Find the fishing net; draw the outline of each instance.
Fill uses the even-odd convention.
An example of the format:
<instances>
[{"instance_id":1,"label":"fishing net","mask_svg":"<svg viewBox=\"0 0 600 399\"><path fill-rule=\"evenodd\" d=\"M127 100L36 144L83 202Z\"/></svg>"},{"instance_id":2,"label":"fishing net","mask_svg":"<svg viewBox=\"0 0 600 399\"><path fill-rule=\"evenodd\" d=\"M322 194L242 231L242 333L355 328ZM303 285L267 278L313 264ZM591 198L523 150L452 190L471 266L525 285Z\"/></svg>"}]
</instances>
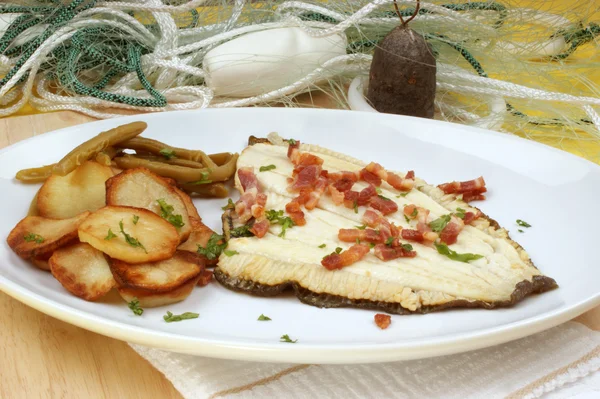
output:
<instances>
[{"instance_id":1,"label":"fishing net","mask_svg":"<svg viewBox=\"0 0 600 399\"><path fill-rule=\"evenodd\" d=\"M206 0L184 1L149 0L144 1L49 0L5 3L0 8L0 116L11 115L28 105L39 111L73 110L100 118L119 116L125 110L152 112L210 107L298 105L299 94L321 91L339 108L348 108L347 93L349 81L358 76L367 76L374 47L399 21L391 0L281 1ZM600 32L600 4L593 1L504 1L422 1L419 13L409 26L426 37L437 58L436 118L484 127L519 135L574 152L600 163L600 120L598 116L600 71L597 43ZM211 48L244 34L279 27L299 27L313 37L327 37L342 34L348 38L347 54L334 58L299 80L290 82L276 90L252 97L234 99L215 95L207 85L203 59ZM415 1L398 1L401 13L407 17L414 12ZM301 101L310 103L310 94L304 94Z\"/></svg>"}]
</instances>

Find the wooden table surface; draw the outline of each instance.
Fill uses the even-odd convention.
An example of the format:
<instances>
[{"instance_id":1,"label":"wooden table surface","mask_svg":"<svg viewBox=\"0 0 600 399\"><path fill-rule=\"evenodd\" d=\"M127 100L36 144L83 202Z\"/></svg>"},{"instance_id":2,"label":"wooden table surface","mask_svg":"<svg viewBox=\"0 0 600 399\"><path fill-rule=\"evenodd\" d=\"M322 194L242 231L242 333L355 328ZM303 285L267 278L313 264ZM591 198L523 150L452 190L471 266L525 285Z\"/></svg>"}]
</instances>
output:
<instances>
[{"instance_id":1,"label":"wooden table surface","mask_svg":"<svg viewBox=\"0 0 600 399\"><path fill-rule=\"evenodd\" d=\"M0 399L23 398L181 398L179 394L164 377L123 342L96 334L52 318L22 304L4 293L0 293L0 311L2 323L0 330ZM57 129L87 122L94 119L72 112L59 112L55 113L0 119L0 149L26 138ZM595 330L600 330L600 306L575 319Z\"/></svg>"}]
</instances>

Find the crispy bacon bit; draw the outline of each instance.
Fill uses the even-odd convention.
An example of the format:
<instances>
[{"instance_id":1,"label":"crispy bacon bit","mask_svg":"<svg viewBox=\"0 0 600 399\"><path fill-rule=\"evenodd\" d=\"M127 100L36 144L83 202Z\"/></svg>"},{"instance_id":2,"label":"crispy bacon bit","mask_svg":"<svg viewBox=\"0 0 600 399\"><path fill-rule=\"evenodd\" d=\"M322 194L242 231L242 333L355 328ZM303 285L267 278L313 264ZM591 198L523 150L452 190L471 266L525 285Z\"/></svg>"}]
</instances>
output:
<instances>
[{"instance_id":1,"label":"crispy bacon bit","mask_svg":"<svg viewBox=\"0 0 600 399\"><path fill-rule=\"evenodd\" d=\"M412 219L417 219L421 223L427 223L430 211L422 207L419 207L413 204L408 205L404 206L403 211L404 215Z\"/></svg>"},{"instance_id":2,"label":"crispy bacon bit","mask_svg":"<svg viewBox=\"0 0 600 399\"><path fill-rule=\"evenodd\" d=\"M395 242L398 245L389 246L385 244L377 244L374 248L374 255L378 258L383 261L388 261L402 257L407 257L412 258L417 256L417 252L413 250L408 250L405 248L395 240Z\"/></svg>"},{"instance_id":3,"label":"crispy bacon bit","mask_svg":"<svg viewBox=\"0 0 600 399\"><path fill-rule=\"evenodd\" d=\"M323 258L321 262L322 265L329 270L334 270L343 268L357 262L363 258L370 250L369 246L364 244L355 244L346 250L339 253L333 253Z\"/></svg>"},{"instance_id":4,"label":"crispy bacon bit","mask_svg":"<svg viewBox=\"0 0 600 399\"><path fill-rule=\"evenodd\" d=\"M397 174L386 171L381 165L377 163L372 162L366 166L364 170L372 174L385 181L393 187L399 190L408 191L412 189L414 185L414 171L409 171L406 175L404 179Z\"/></svg>"},{"instance_id":5,"label":"crispy bacon bit","mask_svg":"<svg viewBox=\"0 0 600 399\"><path fill-rule=\"evenodd\" d=\"M391 323L391 316L384 314L377 313L374 317L375 324L381 329L383 330L387 328L388 328Z\"/></svg>"},{"instance_id":6,"label":"crispy bacon bit","mask_svg":"<svg viewBox=\"0 0 600 399\"><path fill-rule=\"evenodd\" d=\"M375 228L376 227L380 224L382 220L385 220L382 214L378 211L374 209L367 209L364 214L362 220L367 226Z\"/></svg>"},{"instance_id":7,"label":"crispy bacon bit","mask_svg":"<svg viewBox=\"0 0 600 399\"><path fill-rule=\"evenodd\" d=\"M261 238L265 236L269 229L270 223L266 218L263 218L263 219L255 221L250 230L256 237Z\"/></svg>"},{"instance_id":8,"label":"crispy bacon bit","mask_svg":"<svg viewBox=\"0 0 600 399\"><path fill-rule=\"evenodd\" d=\"M389 199L384 199L378 196L371 198L370 206L380 211L383 215L387 215L396 212L398 209L398 205L393 201Z\"/></svg>"},{"instance_id":9,"label":"crispy bacon bit","mask_svg":"<svg viewBox=\"0 0 600 399\"><path fill-rule=\"evenodd\" d=\"M466 212L464 217L463 220L463 221L465 225L469 224L479 218L483 214L478 210L475 212Z\"/></svg>"},{"instance_id":10,"label":"crispy bacon bit","mask_svg":"<svg viewBox=\"0 0 600 399\"><path fill-rule=\"evenodd\" d=\"M336 189L333 184L331 184L327 187L329 187L329 193L331 197L331 198L335 205L341 205L344 201L344 192L342 192Z\"/></svg>"},{"instance_id":11,"label":"crispy bacon bit","mask_svg":"<svg viewBox=\"0 0 600 399\"><path fill-rule=\"evenodd\" d=\"M389 237L398 237L400 233L401 228L391 223L385 218L381 212L375 209L367 209L364 214L362 219L365 224L370 227L374 228L378 228L384 243Z\"/></svg>"},{"instance_id":12,"label":"crispy bacon bit","mask_svg":"<svg viewBox=\"0 0 600 399\"><path fill-rule=\"evenodd\" d=\"M321 170L319 166L315 165L310 165L303 168L294 178L292 184L288 187L288 191L293 192L297 192L304 189L309 189L313 187L320 175Z\"/></svg>"},{"instance_id":13,"label":"crispy bacon bit","mask_svg":"<svg viewBox=\"0 0 600 399\"><path fill-rule=\"evenodd\" d=\"M340 229L338 233L338 237L341 241L346 242L356 242L356 240L363 241L371 243L383 243L384 239L382 235L379 231L372 229L366 229L362 230L358 229Z\"/></svg>"},{"instance_id":14,"label":"crispy bacon bit","mask_svg":"<svg viewBox=\"0 0 600 399\"><path fill-rule=\"evenodd\" d=\"M238 178L242 186L242 189L245 191L255 187L258 188L258 180L256 176L252 167L242 167L238 169Z\"/></svg>"},{"instance_id":15,"label":"crispy bacon bit","mask_svg":"<svg viewBox=\"0 0 600 399\"><path fill-rule=\"evenodd\" d=\"M343 177L332 184L335 189L341 192L343 192L347 191L351 189L355 182L356 181L349 178Z\"/></svg>"},{"instance_id":16,"label":"crispy bacon bit","mask_svg":"<svg viewBox=\"0 0 600 399\"><path fill-rule=\"evenodd\" d=\"M327 187L327 179L321 176L318 179L314 187L313 191L310 192L309 197L305 204L305 208L308 210L314 209L317 205L322 195Z\"/></svg>"},{"instance_id":17,"label":"crispy bacon bit","mask_svg":"<svg viewBox=\"0 0 600 399\"><path fill-rule=\"evenodd\" d=\"M210 270L205 270L200 273L199 281L198 279L197 286L203 287L207 285L211 282L213 276L213 272Z\"/></svg>"},{"instance_id":18,"label":"crispy bacon bit","mask_svg":"<svg viewBox=\"0 0 600 399\"><path fill-rule=\"evenodd\" d=\"M331 173L328 174L328 178L330 182L335 182L342 179L346 179L351 180L353 183L359 180L359 172L342 171L341 172Z\"/></svg>"},{"instance_id":19,"label":"crispy bacon bit","mask_svg":"<svg viewBox=\"0 0 600 399\"><path fill-rule=\"evenodd\" d=\"M467 202L475 200L485 200L485 195L481 195L487 191L484 180L481 176L476 179L460 182L455 181L438 185L439 188L446 194L463 194L463 200Z\"/></svg>"},{"instance_id":20,"label":"crispy bacon bit","mask_svg":"<svg viewBox=\"0 0 600 399\"><path fill-rule=\"evenodd\" d=\"M376 186L370 185L368 186L362 190L360 192L357 199L357 204L361 206L369 204L369 203L373 198L377 196L377 191L375 187Z\"/></svg>"},{"instance_id":21,"label":"crispy bacon bit","mask_svg":"<svg viewBox=\"0 0 600 399\"><path fill-rule=\"evenodd\" d=\"M452 216L450 221L441 232L439 237L442 242L449 245L456 243L458 235L464 227L464 223L462 219Z\"/></svg>"},{"instance_id":22,"label":"crispy bacon bit","mask_svg":"<svg viewBox=\"0 0 600 399\"><path fill-rule=\"evenodd\" d=\"M299 154L300 141L296 140L291 143L290 143L288 147L288 151L287 155L290 160L294 163L297 158L298 158Z\"/></svg>"},{"instance_id":23,"label":"crispy bacon bit","mask_svg":"<svg viewBox=\"0 0 600 399\"><path fill-rule=\"evenodd\" d=\"M382 179L375 174L363 168L360 172L360 178L369 184L376 186L380 186L382 182Z\"/></svg>"},{"instance_id":24,"label":"crispy bacon bit","mask_svg":"<svg viewBox=\"0 0 600 399\"><path fill-rule=\"evenodd\" d=\"M407 240L421 243L426 242L433 242L438 238L438 234L424 228L419 228L426 224L421 224L421 226L418 225L418 230L410 229L401 229L400 235L403 239Z\"/></svg>"},{"instance_id":25,"label":"crispy bacon bit","mask_svg":"<svg viewBox=\"0 0 600 399\"><path fill-rule=\"evenodd\" d=\"M303 199L302 195L295 198L290 203L286 204L285 208L286 212L292 220L296 226L302 226L306 224L306 219L305 221L304 213L301 209Z\"/></svg>"},{"instance_id":26,"label":"crispy bacon bit","mask_svg":"<svg viewBox=\"0 0 600 399\"><path fill-rule=\"evenodd\" d=\"M345 207L352 209L356 206L358 205L358 201L359 193L355 191L350 190L345 192L344 193L344 198L343 202Z\"/></svg>"}]
</instances>

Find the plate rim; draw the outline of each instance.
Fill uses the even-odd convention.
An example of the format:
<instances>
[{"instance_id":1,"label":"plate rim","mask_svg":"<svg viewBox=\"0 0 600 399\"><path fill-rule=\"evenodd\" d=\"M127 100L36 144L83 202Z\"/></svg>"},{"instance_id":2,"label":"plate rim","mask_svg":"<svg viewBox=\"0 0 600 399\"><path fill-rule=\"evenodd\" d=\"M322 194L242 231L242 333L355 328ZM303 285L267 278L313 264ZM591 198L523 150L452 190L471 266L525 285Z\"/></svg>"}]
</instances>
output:
<instances>
[{"instance_id":1,"label":"plate rim","mask_svg":"<svg viewBox=\"0 0 600 399\"><path fill-rule=\"evenodd\" d=\"M430 338L416 342L391 342L359 345L345 344L337 346L307 343L281 346L280 342L252 344L186 336L160 331L155 331L102 317L63 304L36 293L7 278L0 271L0 290L28 306L67 323L113 338L128 342L176 352L226 359L294 363L340 364L384 362L441 356L483 348L504 343L537 333L567 321L595 307L600 305L600 291L578 302L532 317L499 326L490 327L471 332L454 333L446 336ZM0 150L0 155L32 140L77 130L90 124L115 125L134 119L144 120L167 117L176 113L240 112L307 113L332 113L349 112L343 110L293 108L232 108L174 111L152 114L132 115L106 120L95 121L67 127L19 141ZM547 151L560 152L562 156L600 168L597 164L578 156L551 146L509 134L453 123L453 128L478 132L541 147ZM388 114L360 113L363 118L418 119L418 123L432 123L438 126L444 126L449 122Z\"/></svg>"}]
</instances>

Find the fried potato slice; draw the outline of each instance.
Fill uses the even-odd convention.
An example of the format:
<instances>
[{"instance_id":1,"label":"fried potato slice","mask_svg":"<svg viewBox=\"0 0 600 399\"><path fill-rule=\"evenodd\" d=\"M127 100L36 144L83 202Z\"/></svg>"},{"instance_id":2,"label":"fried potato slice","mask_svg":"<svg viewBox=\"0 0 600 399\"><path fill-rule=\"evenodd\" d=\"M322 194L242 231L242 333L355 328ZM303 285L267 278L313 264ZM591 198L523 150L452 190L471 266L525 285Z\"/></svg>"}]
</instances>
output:
<instances>
[{"instance_id":1,"label":"fried potato slice","mask_svg":"<svg viewBox=\"0 0 600 399\"><path fill-rule=\"evenodd\" d=\"M176 227L180 238L180 242L185 241L192 231L190 224L186 205L174 187L157 175L144 168L128 169L106 181L106 204L111 205L119 205L130 206L147 209L166 219Z\"/></svg>"},{"instance_id":2,"label":"fried potato slice","mask_svg":"<svg viewBox=\"0 0 600 399\"><path fill-rule=\"evenodd\" d=\"M92 161L87 161L65 176L53 175L48 178L42 186L37 196L37 207L40 216L58 219L64 219L72 217L84 211L94 211L106 205L105 201L106 195L105 182L114 175L111 168Z\"/></svg>"},{"instance_id":3,"label":"fried potato slice","mask_svg":"<svg viewBox=\"0 0 600 399\"><path fill-rule=\"evenodd\" d=\"M62 220L46 218L39 216L28 216L19 222L9 234L7 238L7 243L16 254L25 259L39 258L46 259L58 248L68 245L77 241L78 233L78 228L82 221L90 215L90 212L84 212L74 217Z\"/></svg>"},{"instance_id":4,"label":"fried potato slice","mask_svg":"<svg viewBox=\"0 0 600 399\"><path fill-rule=\"evenodd\" d=\"M170 184L181 198L184 204L189 217L191 226L193 231L194 225L193 227L192 219L196 219L197 221L201 221L202 219L198 212L197 208L195 206L191 197L185 192L177 187L175 181L171 181L174 183L169 182Z\"/></svg>"},{"instance_id":5,"label":"fried potato slice","mask_svg":"<svg viewBox=\"0 0 600 399\"><path fill-rule=\"evenodd\" d=\"M207 266L213 266L217 264L219 258L211 259L207 259L206 256L202 255L197 252L199 246L205 248L210 238L215 232L207 226L200 220L195 218L190 218L190 222L192 226L192 231L188 239L176 249L183 251L187 251L199 260L205 262Z\"/></svg>"},{"instance_id":6,"label":"fried potato slice","mask_svg":"<svg viewBox=\"0 0 600 399\"><path fill-rule=\"evenodd\" d=\"M107 206L95 212L82 222L78 231L80 241L88 243L95 248L114 258L133 264L158 261L170 258L174 254L179 241L179 236L174 226L156 214L146 209L123 206Z\"/></svg>"},{"instance_id":7,"label":"fried potato slice","mask_svg":"<svg viewBox=\"0 0 600 399\"><path fill-rule=\"evenodd\" d=\"M108 262L102 252L85 243L77 243L77 244L62 248L55 251L48 261L52 275L59 281L64 288L74 295L81 298L89 301L93 301L102 297L109 292L112 288L116 287L116 283L111 272Z\"/></svg>"},{"instance_id":8,"label":"fried potato slice","mask_svg":"<svg viewBox=\"0 0 600 399\"><path fill-rule=\"evenodd\" d=\"M50 267L49 264L48 259L40 258L34 258L30 260L32 264L41 270L48 271L50 271Z\"/></svg>"},{"instance_id":9,"label":"fried potato slice","mask_svg":"<svg viewBox=\"0 0 600 399\"><path fill-rule=\"evenodd\" d=\"M165 305L181 301L187 297L197 282L204 267L203 262L198 262L197 258L184 251L177 251L172 258L163 261L133 265L116 259L110 259L110 268L117 283L118 291L125 301L129 302L137 298L141 307L153 307Z\"/></svg>"}]
</instances>

